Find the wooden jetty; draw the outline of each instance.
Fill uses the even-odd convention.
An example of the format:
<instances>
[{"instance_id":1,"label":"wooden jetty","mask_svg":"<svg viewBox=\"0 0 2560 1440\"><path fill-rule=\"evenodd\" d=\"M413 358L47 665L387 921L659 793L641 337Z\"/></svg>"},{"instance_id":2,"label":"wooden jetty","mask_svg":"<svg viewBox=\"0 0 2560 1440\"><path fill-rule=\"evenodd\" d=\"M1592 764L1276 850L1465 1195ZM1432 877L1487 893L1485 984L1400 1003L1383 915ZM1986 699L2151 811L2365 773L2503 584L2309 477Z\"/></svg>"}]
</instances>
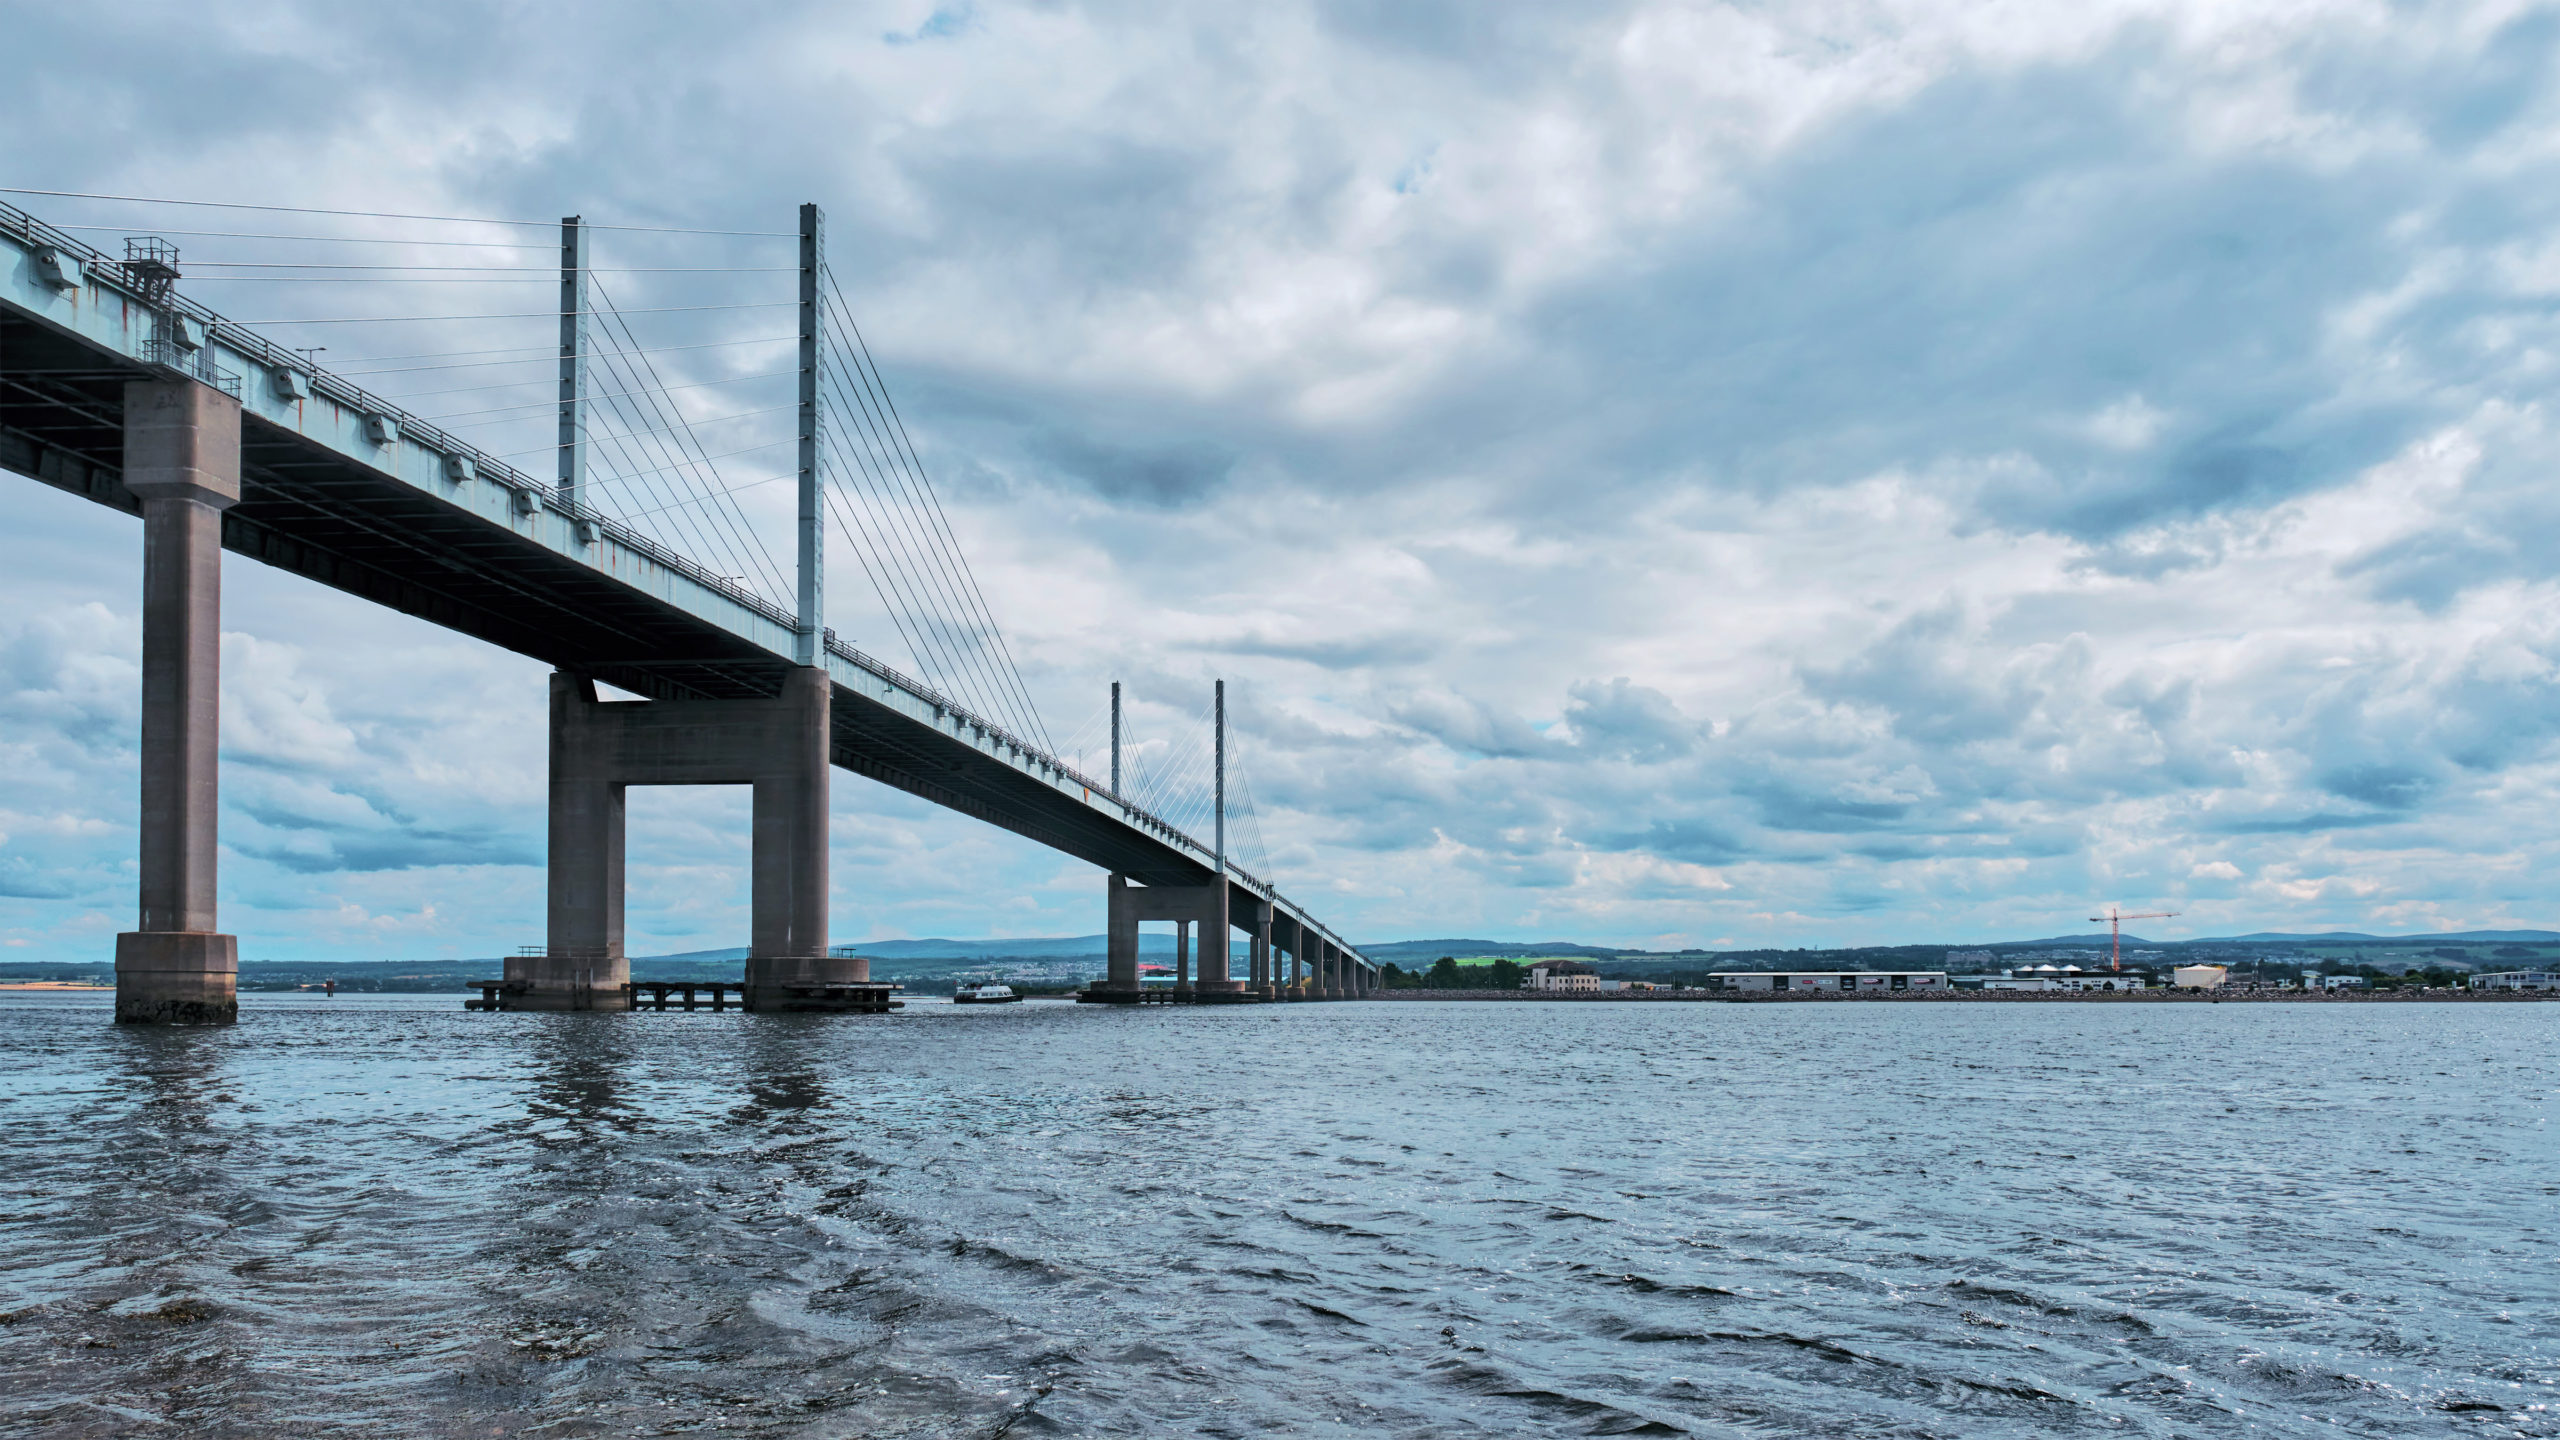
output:
<instances>
[{"instance_id":1,"label":"wooden jetty","mask_svg":"<svg viewBox=\"0 0 2560 1440\"><path fill-rule=\"evenodd\" d=\"M591 1007L657 1012L709 1010L715 1012L750 1009L748 986L740 980L679 979L627 982L619 987L620 1006ZM887 1013L903 1008L904 1001L894 998L903 987L893 982L786 983L776 987L787 997L771 1008L795 1012L852 1013ZM507 1005L509 995L523 993L525 982L485 978L467 983L481 992L481 999L465 1001L466 1010L495 1012L529 1007Z\"/></svg>"}]
</instances>

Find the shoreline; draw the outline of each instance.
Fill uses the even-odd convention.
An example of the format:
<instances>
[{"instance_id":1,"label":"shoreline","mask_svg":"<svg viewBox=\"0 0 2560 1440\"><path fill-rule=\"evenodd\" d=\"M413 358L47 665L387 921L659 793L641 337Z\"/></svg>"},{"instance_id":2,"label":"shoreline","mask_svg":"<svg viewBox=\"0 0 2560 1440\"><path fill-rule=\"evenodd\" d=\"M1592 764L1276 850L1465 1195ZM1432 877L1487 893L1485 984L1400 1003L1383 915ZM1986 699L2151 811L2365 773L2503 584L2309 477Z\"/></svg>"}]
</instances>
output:
<instances>
[{"instance_id":1,"label":"shoreline","mask_svg":"<svg viewBox=\"0 0 2560 1440\"><path fill-rule=\"evenodd\" d=\"M2305 1004L2532 1003L2560 999L2560 992L2432 990L2354 993L2335 991L2003 991L1967 990L1848 993L1813 990L1777 993L1699 991L1570 993L1517 991L1400 989L1375 991L1365 999L1408 1001L1446 1000L1543 1003L1729 1003L1754 1004L1835 1003L2094 1003L2117 1004L2279 1003Z\"/></svg>"}]
</instances>

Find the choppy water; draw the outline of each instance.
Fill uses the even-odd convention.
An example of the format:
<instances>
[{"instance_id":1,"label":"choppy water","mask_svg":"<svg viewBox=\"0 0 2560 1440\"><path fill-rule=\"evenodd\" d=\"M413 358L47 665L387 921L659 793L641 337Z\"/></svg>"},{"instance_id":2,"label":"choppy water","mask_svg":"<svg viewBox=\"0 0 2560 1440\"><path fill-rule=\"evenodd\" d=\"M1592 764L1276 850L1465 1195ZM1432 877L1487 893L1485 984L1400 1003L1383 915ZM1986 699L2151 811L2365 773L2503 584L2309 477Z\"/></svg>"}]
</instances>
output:
<instances>
[{"instance_id":1,"label":"choppy water","mask_svg":"<svg viewBox=\"0 0 2560 1440\"><path fill-rule=\"evenodd\" d=\"M2551 1130L2560 1006L1569 1006L1385 1003L1135 1013L1043 1004L856 1018L463 1014L452 1000L249 998L230 1032L117 1030L97 1000L0 995L0 1432L12 1435L1095 1435L2560 1436L2560 1177Z\"/></svg>"}]
</instances>

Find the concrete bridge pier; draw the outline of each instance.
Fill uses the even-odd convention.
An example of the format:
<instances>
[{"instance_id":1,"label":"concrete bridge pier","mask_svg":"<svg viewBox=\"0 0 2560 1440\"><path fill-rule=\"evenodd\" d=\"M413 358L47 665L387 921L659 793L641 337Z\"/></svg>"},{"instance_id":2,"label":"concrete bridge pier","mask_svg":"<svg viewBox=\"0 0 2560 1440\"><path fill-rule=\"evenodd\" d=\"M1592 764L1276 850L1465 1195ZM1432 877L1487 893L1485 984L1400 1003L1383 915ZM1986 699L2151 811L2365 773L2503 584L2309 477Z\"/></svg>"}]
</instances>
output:
<instances>
[{"instance_id":1,"label":"concrete bridge pier","mask_svg":"<svg viewBox=\"0 0 2560 1440\"><path fill-rule=\"evenodd\" d=\"M143 685L140 744L139 928L116 937L116 1019L136 1023L231 1023L237 1020L237 941L216 930L221 515L240 495L240 403L210 386L191 380L128 382L124 391L123 484L141 500L144 520Z\"/></svg>"},{"instance_id":2,"label":"concrete bridge pier","mask_svg":"<svg viewBox=\"0 0 2560 1440\"><path fill-rule=\"evenodd\" d=\"M1322 975L1320 999L1334 1000L1343 998L1341 975L1342 967L1342 956L1340 951L1331 941L1318 941Z\"/></svg>"},{"instance_id":3,"label":"concrete bridge pier","mask_svg":"<svg viewBox=\"0 0 2560 1440\"><path fill-rule=\"evenodd\" d=\"M1106 979L1087 993L1096 1001L1136 1004L1139 993L1139 924L1152 921L1171 921L1177 924L1178 963L1177 992L1195 998L1231 998L1242 991L1242 983L1227 978L1225 956L1230 927L1224 882L1203 886L1135 886L1116 873L1107 882ZM1195 925L1199 935L1197 980L1193 979L1190 934Z\"/></svg>"},{"instance_id":4,"label":"concrete bridge pier","mask_svg":"<svg viewBox=\"0 0 2560 1440\"><path fill-rule=\"evenodd\" d=\"M1108 877L1106 895L1106 975L1101 985L1089 988L1109 997L1134 1000L1139 991L1139 903L1124 875L1115 873Z\"/></svg>"},{"instance_id":5,"label":"concrete bridge pier","mask_svg":"<svg viewBox=\"0 0 2560 1440\"><path fill-rule=\"evenodd\" d=\"M625 795L634 784L747 784L753 789L751 932L743 999L751 1011L827 1007L823 999L795 993L793 988L868 980L866 960L826 952L830 689L824 670L797 666L786 672L781 695L767 699L601 702L589 678L564 672L552 675L548 930L544 954L508 960L506 1006L531 1009L624 1008L630 971L624 945Z\"/></svg>"},{"instance_id":6,"label":"concrete bridge pier","mask_svg":"<svg viewBox=\"0 0 2560 1440\"><path fill-rule=\"evenodd\" d=\"M1303 926L1294 921L1283 919L1276 928L1276 941L1289 957L1285 974L1275 974L1279 998L1294 1001L1305 999L1303 961L1306 942L1306 932Z\"/></svg>"},{"instance_id":7,"label":"concrete bridge pier","mask_svg":"<svg viewBox=\"0 0 2560 1440\"><path fill-rule=\"evenodd\" d=\"M1266 1001L1277 999L1278 992L1273 973L1274 963L1273 934L1273 907L1268 901L1255 901L1253 907L1251 943L1251 967L1250 990Z\"/></svg>"}]
</instances>

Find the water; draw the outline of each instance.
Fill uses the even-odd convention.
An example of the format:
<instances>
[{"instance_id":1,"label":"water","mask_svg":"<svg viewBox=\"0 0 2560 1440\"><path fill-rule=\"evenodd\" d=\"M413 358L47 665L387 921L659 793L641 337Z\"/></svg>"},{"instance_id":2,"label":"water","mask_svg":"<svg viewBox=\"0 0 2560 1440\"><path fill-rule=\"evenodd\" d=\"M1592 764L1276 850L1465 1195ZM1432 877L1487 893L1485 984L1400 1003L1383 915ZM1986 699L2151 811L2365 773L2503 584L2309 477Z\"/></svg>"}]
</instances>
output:
<instances>
[{"instance_id":1,"label":"water","mask_svg":"<svg viewBox=\"0 0 2560 1440\"><path fill-rule=\"evenodd\" d=\"M0 1433L50 1436L957 1435L2560 1436L2560 1178L2551 1131L2560 1005L1545 1005L1393 1002L1209 1011L919 1005L898 1017L467 1016L452 999L247 997L234 1031L118 1030L96 997L0 996Z\"/></svg>"}]
</instances>

